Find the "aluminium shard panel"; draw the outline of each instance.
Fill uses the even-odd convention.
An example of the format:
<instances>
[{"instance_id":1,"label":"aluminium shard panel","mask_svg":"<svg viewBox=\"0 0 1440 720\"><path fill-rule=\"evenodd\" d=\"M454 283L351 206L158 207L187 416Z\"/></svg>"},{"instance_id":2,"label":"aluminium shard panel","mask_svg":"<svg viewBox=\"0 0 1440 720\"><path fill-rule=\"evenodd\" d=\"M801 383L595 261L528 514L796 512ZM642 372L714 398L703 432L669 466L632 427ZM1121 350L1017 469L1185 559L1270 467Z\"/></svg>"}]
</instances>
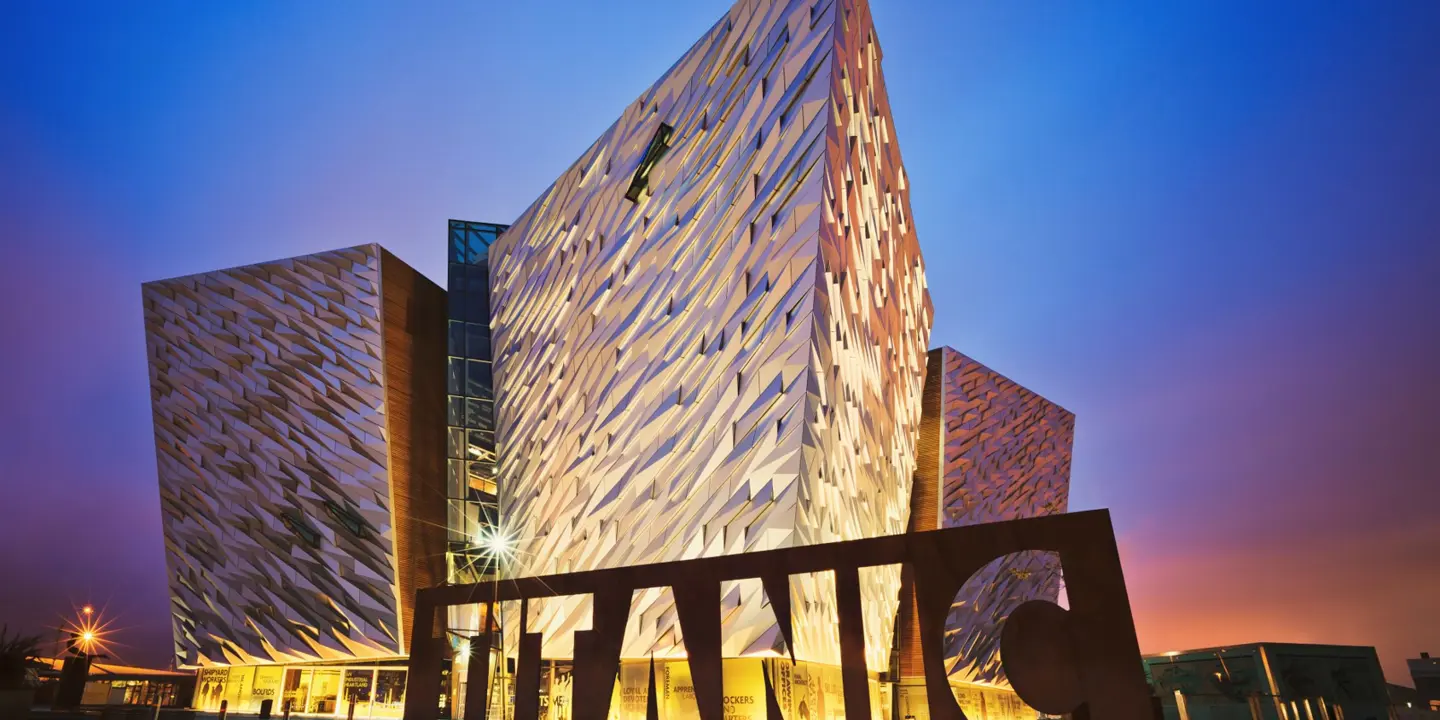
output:
<instances>
[{"instance_id":1,"label":"aluminium shard panel","mask_svg":"<svg viewBox=\"0 0 1440 720\"><path fill-rule=\"evenodd\" d=\"M741 0L718 21L537 199L490 249L501 516L517 542L515 576L560 573L893 534L906 529L931 306L868 6L857 0ZM797 657L838 663L832 579L822 575L793 581ZM725 587L727 655L769 652L781 645L758 581ZM670 595L658 589L637 595L625 657L678 652L679 630ZM898 569L882 567L865 582L867 653L875 669L887 664L899 581ZM547 634L554 655L567 653L565 635L585 624L585 603L559 602L534 605L529 629Z\"/></svg>"},{"instance_id":2,"label":"aluminium shard panel","mask_svg":"<svg viewBox=\"0 0 1440 720\"><path fill-rule=\"evenodd\" d=\"M404 594L442 581L443 531L426 530L423 525L443 526L442 486L427 494L422 478L440 479L444 293L374 244L149 283L142 287L156 447L176 658L184 666L396 655L404 651Z\"/></svg>"},{"instance_id":3,"label":"aluminium shard panel","mask_svg":"<svg viewBox=\"0 0 1440 720\"><path fill-rule=\"evenodd\" d=\"M912 529L921 531L1063 513L1067 510L1074 427L1074 414L951 347L930 350L912 512ZM946 622L945 662L952 680L1002 685L1007 683L1000 661L999 642L1004 621L1019 604L1031 599L1057 600L1061 582L1059 559L1051 553L1025 551L997 559L968 580L958 593ZM917 644L902 642L901 675L918 676L921 667ZM916 633L907 591L901 633Z\"/></svg>"}]
</instances>

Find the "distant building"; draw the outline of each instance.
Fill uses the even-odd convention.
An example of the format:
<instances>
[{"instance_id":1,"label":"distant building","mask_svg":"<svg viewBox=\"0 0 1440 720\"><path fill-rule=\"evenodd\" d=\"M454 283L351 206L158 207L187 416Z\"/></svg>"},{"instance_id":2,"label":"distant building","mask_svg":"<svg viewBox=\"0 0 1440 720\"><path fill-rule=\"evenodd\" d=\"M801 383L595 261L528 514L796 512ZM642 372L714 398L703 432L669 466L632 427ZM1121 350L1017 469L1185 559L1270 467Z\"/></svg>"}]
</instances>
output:
<instances>
[{"instance_id":1,"label":"distant building","mask_svg":"<svg viewBox=\"0 0 1440 720\"><path fill-rule=\"evenodd\" d=\"M1430 709L1436 711L1440 711L1440 658L1432 658L1428 652L1421 652L1419 658L1406 660L1413 681L1418 700Z\"/></svg>"},{"instance_id":2,"label":"distant building","mask_svg":"<svg viewBox=\"0 0 1440 720\"><path fill-rule=\"evenodd\" d=\"M1374 647L1276 643L1257 643L1222 647L1170 652L1145 657L1146 673L1161 704L1165 720L1236 720L1247 717L1253 720L1386 720L1392 717L1389 692Z\"/></svg>"},{"instance_id":3,"label":"distant building","mask_svg":"<svg viewBox=\"0 0 1440 720\"><path fill-rule=\"evenodd\" d=\"M1421 699L1413 687L1390 683L1387 686L1394 720L1435 720L1440 719L1440 709L1433 709Z\"/></svg>"},{"instance_id":4,"label":"distant building","mask_svg":"<svg viewBox=\"0 0 1440 720\"><path fill-rule=\"evenodd\" d=\"M123 705L173 707L185 707L190 704L195 689L196 675L195 671L176 671L94 662L89 664L80 701L82 706ZM60 684L61 673L65 660L61 658L39 658L37 673L40 683L35 697L36 705L47 705L51 703Z\"/></svg>"}]
</instances>

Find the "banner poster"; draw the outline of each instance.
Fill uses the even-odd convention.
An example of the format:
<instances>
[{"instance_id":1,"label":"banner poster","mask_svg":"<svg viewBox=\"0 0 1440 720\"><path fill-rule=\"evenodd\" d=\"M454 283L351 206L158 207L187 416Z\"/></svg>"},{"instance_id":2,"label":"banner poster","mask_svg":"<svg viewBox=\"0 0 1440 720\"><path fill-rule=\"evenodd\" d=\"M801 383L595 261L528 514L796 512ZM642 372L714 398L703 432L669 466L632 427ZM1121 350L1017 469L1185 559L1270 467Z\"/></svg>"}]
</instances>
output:
<instances>
[{"instance_id":1,"label":"banner poster","mask_svg":"<svg viewBox=\"0 0 1440 720\"><path fill-rule=\"evenodd\" d=\"M619 671L619 681L618 698L611 702L611 720L645 720L647 713L648 687L650 663L646 661L623 661ZM657 662L657 685L659 682L659 668Z\"/></svg>"},{"instance_id":2,"label":"banner poster","mask_svg":"<svg viewBox=\"0 0 1440 720\"><path fill-rule=\"evenodd\" d=\"M1000 707L1002 711L1002 717L1006 720L1021 720L1024 718L1033 717L1037 714L1024 704L1014 692L997 692Z\"/></svg>"},{"instance_id":3,"label":"banner poster","mask_svg":"<svg viewBox=\"0 0 1440 720\"><path fill-rule=\"evenodd\" d=\"M547 689L542 692L540 699L540 716L552 720L569 720L572 715L571 701L573 682L571 666L557 664L551 666L548 674L549 680Z\"/></svg>"},{"instance_id":4,"label":"banner poster","mask_svg":"<svg viewBox=\"0 0 1440 720\"><path fill-rule=\"evenodd\" d=\"M843 685L840 667L826 666L817 666L821 680L822 706L824 711L823 720L845 720Z\"/></svg>"},{"instance_id":5,"label":"banner poster","mask_svg":"<svg viewBox=\"0 0 1440 720\"><path fill-rule=\"evenodd\" d=\"M279 701L284 674L284 668L280 666L263 666L256 669L254 680L251 692L251 697L257 705L265 699L276 700L276 708L279 709Z\"/></svg>"},{"instance_id":6,"label":"banner poster","mask_svg":"<svg viewBox=\"0 0 1440 720\"><path fill-rule=\"evenodd\" d=\"M229 668L222 667L201 669L198 675L197 689L193 705L198 709L205 710L217 710L224 693L225 684L228 678Z\"/></svg>"},{"instance_id":7,"label":"banner poster","mask_svg":"<svg viewBox=\"0 0 1440 720\"><path fill-rule=\"evenodd\" d=\"M986 713L983 690L977 687L965 686L952 686L957 702L967 718L971 720L990 720Z\"/></svg>"},{"instance_id":8,"label":"banner poster","mask_svg":"<svg viewBox=\"0 0 1440 720\"><path fill-rule=\"evenodd\" d=\"M249 710L242 710L242 700L248 706L252 679L254 672L254 667L230 667L227 678L224 699L227 703L228 712L235 713Z\"/></svg>"},{"instance_id":9,"label":"banner poster","mask_svg":"<svg viewBox=\"0 0 1440 720\"><path fill-rule=\"evenodd\" d=\"M723 660L722 669L724 720L766 720L766 704L763 662L760 658L732 658Z\"/></svg>"},{"instance_id":10,"label":"banner poster","mask_svg":"<svg viewBox=\"0 0 1440 720\"><path fill-rule=\"evenodd\" d=\"M769 673L776 697L776 702L782 713L783 718L772 718L768 720L796 720L794 708L794 668L788 658L772 658L764 661L764 670Z\"/></svg>"},{"instance_id":11,"label":"banner poster","mask_svg":"<svg viewBox=\"0 0 1440 720\"><path fill-rule=\"evenodd\" d=\"M685 660L666 660L663 665L657 662L657 684L661 689L661 696L657 704L662 720L698 720L699 714L688 664Z\"/></svg>"},{"instance_id":12,"label":"banner poster","mask_svg":"<svg viewBox=\"0 0 1440 720\"><path fill-rule=\"evenodd\" d=\"M825 720L821 704L820 681L816 671L819 668L808 663L800 663L793 666L790 683L792 695L791 704L788 708L782 705L782 709L787 709L790 714L788 720Z\"/></svg>"}]
</instances>

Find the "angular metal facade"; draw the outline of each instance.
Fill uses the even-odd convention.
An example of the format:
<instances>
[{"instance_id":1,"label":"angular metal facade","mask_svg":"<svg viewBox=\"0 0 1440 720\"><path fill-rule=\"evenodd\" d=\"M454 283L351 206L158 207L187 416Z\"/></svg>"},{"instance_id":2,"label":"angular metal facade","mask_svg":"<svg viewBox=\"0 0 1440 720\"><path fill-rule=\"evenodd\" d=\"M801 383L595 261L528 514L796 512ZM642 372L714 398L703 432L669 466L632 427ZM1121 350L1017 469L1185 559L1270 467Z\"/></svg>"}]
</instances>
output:
<instances>
[{"instance_id":1,"label":"angular metal facade","mask_svg":"<svg viewBox=\"0 0 1440 720\"><path fill-rule=\"evenodd\" d=\"M741 0L635 102L490 248L501 513L519 543L515 574L534 575L657 562L899 533L907 527L915 441L932 311L868 6L858 0ZM832 578L822 575L793 583L797 657L838 663ZM758 582L726 587L726 654L773 651L780 643ZM626 657L674 651L679 633L671 597L655 589L636 597ZM867 652L873 668L885 667L891 643L900 572L884 567L865 577ZM532 611L530 629L559 637L583 624L584 604L553 603Z\"/></svg>"},{"instance_id":2,"label":"angular metal facade","mask_svg":"<svg viewBox=\"0 0 1440 720\"><path fill-rule=\"evenodd\" d=\"M416 588L443 582L443 358L444 296L440 289L375 244L149 283L142 288L160 489L177 661L185 666L397 655L404 652L410 600Z\"/></svg>"},{"instance_id":3,"label":"angular metal facade","mask_svg":"<svg viewBox=\"0 0 1440 720\"><path fill-rule=\"evenodd\" d=\"M929 353L912 510L912 529L921 531L1063 513L1067 510L1075 415L956 350L944 346ZM1048 553L1026 551L995 560L966 582L958 594L946 624L946 661L952 681L1006 684L999 654L1000 633L1005 619L1020 603L1034 599L1057 600L1061 579L1058 557ZM909 654L901 658L901 675L913 678L920 669L918 650L910 643ZM901 632L917 632L907 599Z\"/></svg>"}]
</instances>

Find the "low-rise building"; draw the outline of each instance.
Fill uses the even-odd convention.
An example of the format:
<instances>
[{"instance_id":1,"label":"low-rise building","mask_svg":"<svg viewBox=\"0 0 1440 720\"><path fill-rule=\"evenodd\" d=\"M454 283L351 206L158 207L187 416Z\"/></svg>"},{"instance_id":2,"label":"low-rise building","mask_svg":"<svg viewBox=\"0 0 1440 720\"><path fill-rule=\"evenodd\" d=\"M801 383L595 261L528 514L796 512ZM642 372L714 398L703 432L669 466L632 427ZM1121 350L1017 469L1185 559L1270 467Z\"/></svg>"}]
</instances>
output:
<instances>
[{"instance_id":1,"label":"low-rise building","mask_svg":"<svg viewBox=\"0 0 1440 720\"><path fill-rule=\"evenodd\" d=\"M1374 647L1279 643L1253 643L1240 645L1169 652L1145 657L1146 675L1160 701L1165 720L1387 720L1392 717L1388 689Z\"/></svg>"},{"instance_id":2,"label":"low-rise building","mask_svg":"<svg viewBox=\"0 0 1440 720\"><path fill-rule=\"evenodd\" d=\"M1406 660L1414 685L1417 702L1430 710L1440 712L1440 658L1432 658L1428 652L1421 652L1419 658Z\"/></svg>"}]
</instances>

